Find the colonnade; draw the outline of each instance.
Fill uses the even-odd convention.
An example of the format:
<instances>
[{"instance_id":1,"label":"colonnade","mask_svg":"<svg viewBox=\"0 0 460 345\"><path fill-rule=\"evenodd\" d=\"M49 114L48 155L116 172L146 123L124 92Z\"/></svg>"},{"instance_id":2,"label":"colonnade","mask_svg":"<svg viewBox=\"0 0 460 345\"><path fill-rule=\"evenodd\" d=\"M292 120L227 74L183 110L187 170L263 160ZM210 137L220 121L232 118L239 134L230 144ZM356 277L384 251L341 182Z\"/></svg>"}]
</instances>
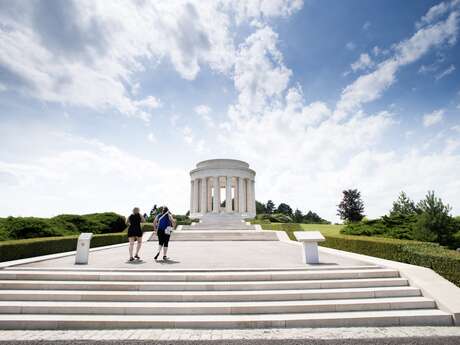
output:
<instances>
[{"instance_id":1,"label":"colonnade","mask_svg":"<svg viewBox=\"0 0 460 345\"><path fill-rule=\"evenodd\" d=\"M195 178L191 180L191 193L190 208L191 214L203 214L212 212L215 213L223 212L228 213L255 214L255 183L254 179L235 176L207 176L205 177ZM224 197L221 197L221 190L225 189Z\"/></svg>"}]
</instances>

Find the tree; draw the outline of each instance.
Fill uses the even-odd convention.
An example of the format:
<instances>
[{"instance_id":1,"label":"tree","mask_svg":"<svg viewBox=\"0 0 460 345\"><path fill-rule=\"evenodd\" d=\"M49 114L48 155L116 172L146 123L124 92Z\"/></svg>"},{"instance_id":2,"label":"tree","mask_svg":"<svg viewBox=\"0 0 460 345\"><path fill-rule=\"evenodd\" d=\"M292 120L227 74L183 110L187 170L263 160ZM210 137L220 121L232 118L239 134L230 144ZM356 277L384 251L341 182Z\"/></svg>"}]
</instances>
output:
<instances>
[{"instance_id":1,"label":"tree","mask_svg":"<svg viewBox=\"0 0 460 345\"><path fill-rule=\"evenodd\" d=\"M361 193L356 189L343 190L343 198L338 207L338 211L337 215L339 215L341 219L350 222L356 222L361 221L364 217L364 204L361 198Z\"/></svg>"},{"instance_id":2,"label":"tree","mask_svg":"<svg viewBox=\"0 0 460 345\"><path fill-rule=\"evenodd\" d=\"M296 209L293 215L293 221L296 223L302 223L304 219L304 215L302 213L299 209Z\"/></svg>"},{"instance_id":3,"label":"tree","mask_svg":"<svg viewBox=\"0 0 460 345\"><path fill-rule=\"evenodd\" d=\"M273 201L272 200L268 200L265 207L266 209L266 213L271 214L273 213L275 209L275 205Z\"/></svg>"},{"instance_id":4,"label":"tree","mask_svg":"<svg viewBox=\"0 0 460 345\"><path fill-rule=\"evenodd\" d=\"M417 221L414 226L414 239L422 241L438 242L442 245L450 245L453 239L453 235L456 230L455 222L454 218L450 215L451 208L448 204L444 204L441 199L436 197L433 191L429 191L424 199L417 204L417 209L419 210L420 214Z\"/></svg>"},{"instance_id":5,"label":"tree","mask_svg":"<svg viewBox=\"0 0 460 345\"><path fill-rule=\"evenodd\" d=\"M412 200L406 195L404 191L401 191L399 195L397 200L393 202L393 205L391 210L390 211L390 217L399 216L408 216L415 215L417 212L417 208L413 200Z\"/></svg>"},{"instance_id":6,"label":"tree","mask_svg":"<svg viewBox=\"0 0 460 345\"><path fill-rule=\"evenodd\" d=\"M256 214L263 214L268 212L266 212L266 208L265 204L262 203L258 201L256 201Z\"/></svg>"},{"instance_id":7,"label":"tree","mask_svg":"<svg viewBox=\"0 0 460 345\"><path fill-rule=\"evenodd\" d=\"M328 220L323 219L316 213L310 210L309 210L307 214L303 217L303 221L304 223L317 224L329 224L330 222L326 221Z\"/></svg>"},{"instance_id":8,"label":"tree","mask_svg":"<svg viewBox=\"0 0 460 345\"><path fill-rule=\"evenodd\" d=\"M280 203L277 209L277 213L281 213L287 215L292 216L293 212L292 208L287 204L285 203Z\"/></svg>"}]
</instances>

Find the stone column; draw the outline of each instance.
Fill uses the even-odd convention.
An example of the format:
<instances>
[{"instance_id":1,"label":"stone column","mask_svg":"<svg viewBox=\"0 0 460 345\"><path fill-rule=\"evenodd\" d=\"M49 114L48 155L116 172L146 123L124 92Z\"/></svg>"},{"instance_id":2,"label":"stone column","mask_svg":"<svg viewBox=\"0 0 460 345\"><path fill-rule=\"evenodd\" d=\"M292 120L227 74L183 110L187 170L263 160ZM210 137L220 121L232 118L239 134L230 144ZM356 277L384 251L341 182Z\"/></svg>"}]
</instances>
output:
<instances>
[{"instance_id":1,"label":"stone column","mask_svg":"<svg viewBox=\"0 0 460 345\"><path fill-rule=\"evenodd\" d=\"M189 208L190 213L191 213L195 212L193 211L194 207L193 203L194 201L194 194L193 196L194 188L194 180L191 180L191 184L190 197L190 210Z\"/></svg>"},{"instance_id":2,"label":"stone column","mask_svg":"<svg viewBox=\"0 0 460 345\"><path fill-rule=\"evenodd\" d=\"M213 208L212 199L212 190L213 184L211 183L212 181L208 179L207 188L207 212L212 212Z\"/></svg>"},{"instance_id":3,"label":"stone column","mask_svg":"<svg viewBox=\"0 0 460 345\"><path fill-rule=\"evenodd\" d=\"M245 213L246 211L246 200L245 183L245 179L241 177L238 178L239 198L239 212L241 213Z\"/></svg>"},{"instance_id":4,"label":"stone column","mask_svg":"<svg viewBox=\"0 0 460 345\"><path fill-rule=\"evenodd\" d=\"M219 212L220 206L220 184L218 175L213 177L214 189L213 208L213 212Z\"/></svg>"},{"instance_id":5,"label":"stone column","mask_svg":"<svg viewBox=\"0 0 460 345\"><path fill-rule=\"evenodd\" d=\"M195 179L194 182L194 203L193 201L194 207L194 213L198 213L199 211L199 179Z\"/></svg>"},{"instance_id":6,"label":"stone column","mask_svg":"<svg viewBox=\"0 0 460 345\"><path fill-rule=\"evenodd\" d=\"M239 212L239 178L237 177L235 177L235 184L234 189L235 187L234 200L234 212Z\"/></svg>"},{"instance_id":7,"label":"stone column","mask_svg":"<svg viewBox=\"0 0 460 345\"><path fill-rule=\"evenodd\" d=\"M250 181L251 201L251 210L254 214L256 213L255 196L255 180L248 180Z\"/></svg>"},{"instance_id":8,"label":"stone column","mask_svg":"<svg viewBox=\"0 0 460 345\"><path fill-rule=\"evenodd\" d=\"M203 215L204 214L207 212L207 181L206 177L201 179L201 196L200 211Z\"/></svg>"},{"instance_id":9,"label":"stone column","mask_svg":"<svg viewBox=\"0 0 460 345\"><path fill-rule=\"evenodd\" d=\"M253 206L252 185L252 181L251 179L247 179L247 209L248 213L252 213L253 211Z\"/></svg>"},{"instance_id":10,"label":"stone column","mask_svg":"<svg viewBox=\"0 0 460 345\"><path fill-rule=\"evenodd\" d=\"M231 176L227 176L226 179L226 211L227 213L231 213L233 209L232 208L232 178Z\"/></svg>"}]
</instances>

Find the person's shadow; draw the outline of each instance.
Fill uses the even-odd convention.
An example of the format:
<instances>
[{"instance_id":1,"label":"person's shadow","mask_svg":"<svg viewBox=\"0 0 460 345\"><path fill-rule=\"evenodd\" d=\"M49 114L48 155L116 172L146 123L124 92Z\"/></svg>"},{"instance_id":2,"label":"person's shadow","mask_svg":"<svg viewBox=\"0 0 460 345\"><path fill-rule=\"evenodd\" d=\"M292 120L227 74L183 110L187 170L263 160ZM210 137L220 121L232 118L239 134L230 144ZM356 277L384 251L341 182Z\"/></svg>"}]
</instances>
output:
<instances>
[{"instance_id":1,"label":"person's shadow","mask_svg":"<svg viewBox=\"0 0 460 345\"><path fill-rule=\"evenodd\" d=\"M171 265L175 264L179 264L180 262L181 261L177 261L169 259L168 260L164 261L166 260L157 261L158 263L163 264Z\"/></svg>"},{"instance_id":2,"label":"person's shadow","mask_svg":"<svg viewBox=\"0 0 460 345\"><path fill-rule=\"evenodd\" d=\"M127 264L138 265L142 264L146 264L148 262L146 262L141 259L132 261L127 260L126 262Z\"/></svg>"}]
</instances>

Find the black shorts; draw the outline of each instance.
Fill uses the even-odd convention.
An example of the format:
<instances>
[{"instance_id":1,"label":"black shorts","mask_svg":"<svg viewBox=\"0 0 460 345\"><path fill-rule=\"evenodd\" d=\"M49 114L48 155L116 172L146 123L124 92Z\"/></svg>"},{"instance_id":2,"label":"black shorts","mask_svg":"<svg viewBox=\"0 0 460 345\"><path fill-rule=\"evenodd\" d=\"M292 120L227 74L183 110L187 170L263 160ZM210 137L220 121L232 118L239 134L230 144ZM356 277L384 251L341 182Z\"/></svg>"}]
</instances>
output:
<instances>
[{"instance_id":1,"label":"black shorts","mask_svg":"<svg viewBox=\"0 0 460 345\"><path fill-rule=\"evenodd\" d=\"M128 229L128 238L131 237L142 237L143 233L141 229Z\"/></svg>"},{"instance_id":2,"label":"black shorts","mask_svg":"<svg viewBox=\"0 0 460 345\"><path fill-rule=\"evenodd\" d=\"M170 236L170 235L165 234L165 231L163 230L159 230L157 231L158 241L160 246L168 247Z\"/></svg>"}]
</instances>

